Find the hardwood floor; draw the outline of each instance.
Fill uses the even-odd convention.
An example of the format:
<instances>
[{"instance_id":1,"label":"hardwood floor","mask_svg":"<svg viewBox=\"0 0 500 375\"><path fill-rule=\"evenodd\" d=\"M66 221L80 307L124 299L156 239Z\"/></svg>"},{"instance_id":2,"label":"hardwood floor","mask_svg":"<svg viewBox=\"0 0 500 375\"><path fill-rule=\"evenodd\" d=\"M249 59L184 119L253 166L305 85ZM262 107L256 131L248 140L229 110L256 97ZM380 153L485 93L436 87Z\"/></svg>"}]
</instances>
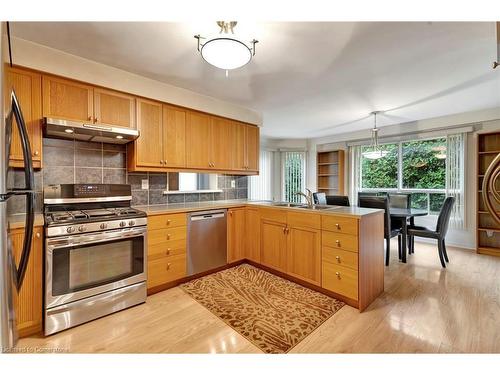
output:
<instances>
[{"instance_id":1,"label":"hardwood floor","mask_svg":"<svg viewBox=\"0 0 500 375\"><path fill-rule=\"evenodd\" d=\"M448 248L450 263L446 270L441 268L435 245L416 243L415 254L409 256L407 264L399 263L395 250L385 274L385 291L363 314L346 305L293 349L290 353L332 353L441 352L500 352L500 258L476 254L472 251ZM97 320L46 338L32 337L20 340L18 347L23 348L31 347L56 348L60 351L87 353L115 352L142 353L260 353L262 352L178 288L174 288L148 297L147 303ZM392 249L398 249L394 242Z\"/></svg>"}]
</instances>

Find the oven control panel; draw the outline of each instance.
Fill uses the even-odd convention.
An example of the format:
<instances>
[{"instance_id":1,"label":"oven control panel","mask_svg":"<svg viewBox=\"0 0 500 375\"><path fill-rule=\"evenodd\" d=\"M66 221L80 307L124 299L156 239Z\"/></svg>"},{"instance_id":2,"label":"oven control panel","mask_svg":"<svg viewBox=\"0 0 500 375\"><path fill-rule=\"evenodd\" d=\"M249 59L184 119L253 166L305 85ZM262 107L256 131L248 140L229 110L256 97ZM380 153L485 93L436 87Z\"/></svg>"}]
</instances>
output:
<instances>
[{"instance_id":1,"label":"oven control panel","mask_svg":"<svg viewBox=\"0 0 500 375\"><path fill-rule=\"evenodd\" d=\"M77 197L102 197L106 195L106 185L98 184L78 184L74 185L74 196Z\"/></svg>"}]
</instances>

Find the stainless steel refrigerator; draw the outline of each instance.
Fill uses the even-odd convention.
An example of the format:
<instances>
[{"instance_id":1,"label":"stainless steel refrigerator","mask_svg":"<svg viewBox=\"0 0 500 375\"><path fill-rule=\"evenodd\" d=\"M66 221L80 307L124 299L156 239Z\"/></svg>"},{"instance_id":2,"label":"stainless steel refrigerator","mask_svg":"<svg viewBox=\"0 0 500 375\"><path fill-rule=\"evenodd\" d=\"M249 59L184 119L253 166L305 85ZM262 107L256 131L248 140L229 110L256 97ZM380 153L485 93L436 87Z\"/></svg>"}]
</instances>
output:
<instances>
[{"instance_id":1,"label":"stainless steel refrigerator","mask_svg":"<svg viewBox=\"0 0 500 375\"><path fill-rule=\"evenodd\" d=\"M31 243L35 215L34 208L35 201L34 188L34 174L32 164L30 144L26 127L19 104L13 89L7 86L4 74L4 65L10 63L10 51L7 24L4 22L0 22L1 30L0 45L2 61L0 65L0 320L0 351L4 352L9 350L16 345L17 339L15 301L18 292L23 282L24 276L30 255ZM14 260L14 255L9 236L9 215L8 208L10 199L25 199L25 234L22 251L18 265ZM13 174L9 167L9 158L13 127L17 127L24 158L24 165L21 182L21 186L13 187L12 178Z\"/></svg>"}]
</instances>

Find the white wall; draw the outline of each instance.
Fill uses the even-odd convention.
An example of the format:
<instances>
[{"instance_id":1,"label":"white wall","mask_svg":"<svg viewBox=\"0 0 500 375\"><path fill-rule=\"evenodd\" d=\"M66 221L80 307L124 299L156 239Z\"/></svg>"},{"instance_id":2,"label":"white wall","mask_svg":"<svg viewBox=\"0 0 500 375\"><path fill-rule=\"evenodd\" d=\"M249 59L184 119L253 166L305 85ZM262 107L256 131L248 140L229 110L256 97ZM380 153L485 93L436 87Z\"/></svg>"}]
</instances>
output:
<instances>
[{"instance_id":1,"label":"white wall","mask_svg":"<svg viewBox=\"0 0 500 375\"><path fill-rule=\"evenodd\" d=\"M476 245L476 200L475 193L476 189L477 149L477 134L481 132L500 131L500 107L486 110L466 113L389 126L381 128L380 137L393 137L410 133L435 131L460 126L469 125L474 127L474 132L468 134L467 141L465 200L466 198L466 226L465 230L450 229L447 238L448 244L466 248L475 249ZM307 185L312 191L316 190L316 152L340 149L347 150L347 142L369 139L369 131L357 131L338 135L308 140L308 149L309 155L308 168L311 172L308 176ZM349 192L350 167L348 154L346 153L345 191ZM435 226L435 216L417 219L417 224L428 226Z\"/></svg>"},{"instance_id":2,"label":"white wall","mask_svg":"<svg viewBox=\"0 0 500 375\"><path fill-rule=\"evenodd\" d=\"M12 37L12 45L13 63L19 65L46 72L126 92L133 94L214 114L262 126L262 115L258 112L235 104L220 100L161 82L73 55L35 43L18 38Z\"/></svg>"}]
</instances>

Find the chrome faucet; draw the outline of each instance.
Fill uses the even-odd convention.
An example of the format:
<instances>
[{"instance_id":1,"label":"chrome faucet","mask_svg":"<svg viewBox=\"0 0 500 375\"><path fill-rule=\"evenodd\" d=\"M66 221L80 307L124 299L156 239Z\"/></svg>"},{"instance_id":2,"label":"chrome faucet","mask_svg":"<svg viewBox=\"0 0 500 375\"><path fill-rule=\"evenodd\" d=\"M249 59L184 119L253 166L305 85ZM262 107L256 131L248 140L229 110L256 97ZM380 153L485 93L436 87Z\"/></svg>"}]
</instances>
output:
<instances>
[{"instance_id":1,"label":"chrome faucet","mask_svg":"<svg viewBox=\"0 0 500 375\"><path fill-rule=\"evenodd\" d=\"M299 191L294 194L299 195L305 197L307 204L308 207L313 207L313 194L310 190L306 188L305 191L306 189L307 194L304 193Z\"/></svg>"}]
</instances>

